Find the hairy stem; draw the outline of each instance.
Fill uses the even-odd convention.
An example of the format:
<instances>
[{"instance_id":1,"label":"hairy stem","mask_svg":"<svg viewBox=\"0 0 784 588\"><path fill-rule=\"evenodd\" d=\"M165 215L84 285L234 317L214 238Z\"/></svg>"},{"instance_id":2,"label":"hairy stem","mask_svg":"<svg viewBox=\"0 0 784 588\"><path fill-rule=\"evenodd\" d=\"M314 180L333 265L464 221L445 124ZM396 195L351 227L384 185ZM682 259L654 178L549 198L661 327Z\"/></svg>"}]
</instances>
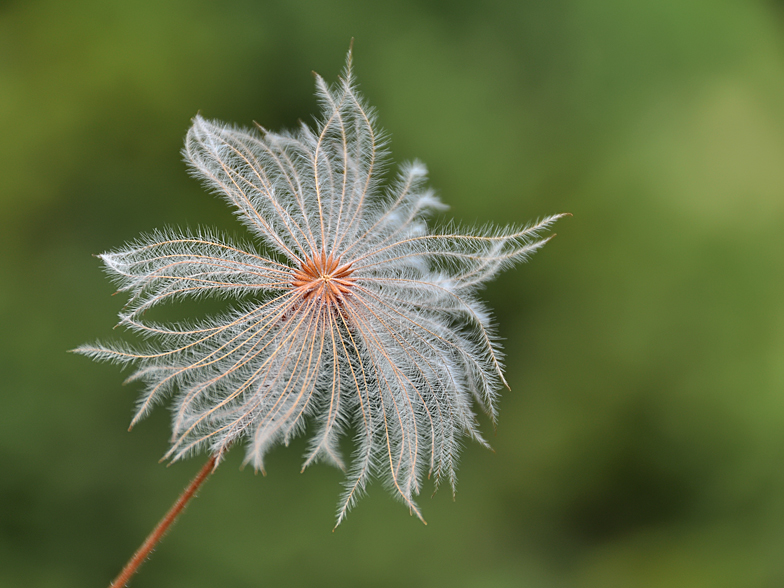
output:
<instances>
[{"instance_id":1,"label":"hairy stem","mask_svg":"<svg viewBox=\"0 0 784 588\"><path fill-rule=\"evenodd\" d=\"M118 576L110 583L110 588L117 588L124 587L166 532L183 510L187 504L195 495L200 486L204 483L216 467L216 456L212 455L196 476L186 488L177 500L129 561Z\"/></svg>"}]
</instances>

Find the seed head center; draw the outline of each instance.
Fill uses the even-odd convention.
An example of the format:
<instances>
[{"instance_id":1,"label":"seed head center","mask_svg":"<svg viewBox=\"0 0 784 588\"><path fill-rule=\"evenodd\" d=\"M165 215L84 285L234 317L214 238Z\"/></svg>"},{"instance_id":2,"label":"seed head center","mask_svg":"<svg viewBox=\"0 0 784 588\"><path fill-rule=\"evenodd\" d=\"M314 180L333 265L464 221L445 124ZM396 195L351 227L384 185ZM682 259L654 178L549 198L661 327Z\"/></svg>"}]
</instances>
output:
<instances>
[{"instance_id":1,"label":"seed head center","mask_svg":"<svg viewBox=\"0 0 784 588\"><path fill-rule=\"evenodd\" d=\"M334 305L340 303L344 296L350 293L354 280L351 276L353 272L350 263L342 265L339 257L335 258L332 254L327 255L323 249L320 254L316 253L305 259L299 268L293 272L291 285L301 296L303 300L308 300L315 296L326 304Z\"/></svg>"}]
</instances>

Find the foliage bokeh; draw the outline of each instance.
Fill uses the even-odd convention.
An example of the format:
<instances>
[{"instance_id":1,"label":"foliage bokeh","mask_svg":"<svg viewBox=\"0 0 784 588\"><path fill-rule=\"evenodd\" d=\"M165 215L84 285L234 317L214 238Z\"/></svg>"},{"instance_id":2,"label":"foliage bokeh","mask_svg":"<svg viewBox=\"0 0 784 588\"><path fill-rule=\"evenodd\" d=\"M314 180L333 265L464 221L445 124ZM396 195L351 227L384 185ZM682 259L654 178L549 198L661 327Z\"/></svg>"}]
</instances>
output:
<instances>
[{"instance_id":1,"label":"foliage bokeh","mask_svg":"<svg viewBox=\"0 0 784 588\"><path fill-rule=\"evenodd\" d=\"M575 216L558 223L559 236L524 266L505 274L486 289L505 340L510 390L503 393L493 453L467 443L456 500L445 490L421 502L429 526L420 525L376 483L341 527L330 534L342 473L323 465L299 474L303 443L273 451L266 478L239 469L240 451L229 457L135 581L134 586L352 586L623 587L775 586L784 582L784 164L784 7L780 2L569 0L547 1L255 2L120 2L35 0L0 4L0 382L0 586L106 585L201 464L194 460L166 469L156 461L165 452L169 425L165 409L126 434L136 391L113 366L96 365L64 351L108 333L122 304L93 256L157 227L209 225L242 234L225 205L188 177L178 151L193 114L280 130L316 113L311 69L334 81L352 36L361 91L378 110L396 162L419 157L430 167L432 184L463 223L519 222L567 210Z\"/></svg>"}]
</instances>

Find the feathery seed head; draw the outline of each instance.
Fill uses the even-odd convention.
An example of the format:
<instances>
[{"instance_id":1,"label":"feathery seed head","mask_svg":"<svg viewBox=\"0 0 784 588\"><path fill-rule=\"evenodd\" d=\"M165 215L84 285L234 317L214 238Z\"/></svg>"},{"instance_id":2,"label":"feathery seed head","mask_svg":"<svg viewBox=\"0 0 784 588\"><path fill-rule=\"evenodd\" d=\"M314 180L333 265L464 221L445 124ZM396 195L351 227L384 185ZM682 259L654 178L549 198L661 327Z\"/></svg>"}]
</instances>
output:
<instances>
[{"instance_id":1,"label":"feathery seed head","mask_svg":"<svg viewBox=\"0 0 784 588\"><path fill-rule=\"evenodd\" d=\"M525 228L431 229L426 218L444 206L425 185L426 169L419 161L404 166L390 186L378 184L386 154L372 113L355 89L350 54L343 78L331 88L317 75L317 92L323 111L317 126L278 134L259 129L237 128L196 116L182 150L193 174L229 202L258 245L238 245L213 232L157 232L119 250L101 255L107 271L130 297L120 324L146 337L148 346L134 349L121 344L84 346L76 350L93 358L138 366L129 379L146 382L132 425L163 399L172 399L172 438L168 458L176 460L201 450L220 457L231 444L245 443L248 461L262 471L265 452L277 442L287 442L308 427L314 430L305 464L324 459L346 469L336 443L340 435L353 430L356 447L338 514L338 524L375 473L421 518L413 497L419 493L423 474L454 484L459 442L465 434L486 445L477 428L474 404L495 419L496 390L504 382L500 354L488 311L476 295L478 289L504 268L524 260L548 240L538 236L562 215L551 216ZM144 311L168 300L212 295L241 300L223 315L186 324L160 325L142 319Z\"/></svg>"}]
</instances>

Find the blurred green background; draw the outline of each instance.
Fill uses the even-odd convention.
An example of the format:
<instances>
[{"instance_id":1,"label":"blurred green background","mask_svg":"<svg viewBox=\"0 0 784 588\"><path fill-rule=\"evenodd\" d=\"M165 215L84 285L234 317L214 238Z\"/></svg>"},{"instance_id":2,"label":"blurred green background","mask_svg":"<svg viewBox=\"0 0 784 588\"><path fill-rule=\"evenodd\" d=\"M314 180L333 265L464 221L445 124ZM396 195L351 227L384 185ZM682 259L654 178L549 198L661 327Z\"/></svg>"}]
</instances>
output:
<instances>
[{"instance_id":1,"label":"blurred green background","mask_svg":"<svg viewBox=\"0 0 784 588\"><path fill-rule=\"evenodd\" d=\"M304 443L272 451L266 478L239 469L242 452L235 449L132 584L136 587L376 586L531 587L772 587L784 585L784 23L782 1L625 0L322 2L17 1L0 3L0 491L0 587L105 587L201 465L198 459L166 467L156 462L168 447L168 413L161 408L130 434L126 432L137 391L116 368L65 353L80 343L109 337L122 302L92 256L158 227L208 225L243 234L227 207L187 176L178 150L193 114L272 129L289 127L316 114L311 69L334 81L355 36L355 69L363 92L389 133L396 162L419 157L430 167L432 183L461 222L521 223L556 211L574 213L555 228L560 235L526 265L505 274L486 289L505 339L512 392L503 391L497 435L485 419L495 454L467 442L455 503L448 489L420 501L428 526L420 524L376 482L343 525L331 533L342 473L321 464L299 475Z\"/></svg>"}]
</instances>

